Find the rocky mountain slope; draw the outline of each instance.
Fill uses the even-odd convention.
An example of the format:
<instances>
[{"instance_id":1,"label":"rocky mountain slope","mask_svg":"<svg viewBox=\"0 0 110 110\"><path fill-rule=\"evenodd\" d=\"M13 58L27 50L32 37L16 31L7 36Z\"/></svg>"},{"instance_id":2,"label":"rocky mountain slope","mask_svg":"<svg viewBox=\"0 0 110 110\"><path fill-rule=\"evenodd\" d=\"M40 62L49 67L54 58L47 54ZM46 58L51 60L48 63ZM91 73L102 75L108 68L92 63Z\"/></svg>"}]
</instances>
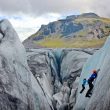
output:
<instances>
[{"instance_id":1,"label":"rocky mountain slope","mask_svg":"<svg viewBox=\"0 0 110 110\"><path fill-rule=\"evenodd\" d=\"M76 47L81 48L94 47L101 47L104 43L106 39L106 38L110 33L110 19L108 18L104 18L97 15L93 13L86 13L79 15L75 15L69 16L65 19L57 20L59 21L52 22L47 25L42 25L40 29L34 34L24 41L25 48L26 47L30 48L32 47L36 48L36 46L47 47L73 47L78 48Z\"/></svg>"}]
</instances>

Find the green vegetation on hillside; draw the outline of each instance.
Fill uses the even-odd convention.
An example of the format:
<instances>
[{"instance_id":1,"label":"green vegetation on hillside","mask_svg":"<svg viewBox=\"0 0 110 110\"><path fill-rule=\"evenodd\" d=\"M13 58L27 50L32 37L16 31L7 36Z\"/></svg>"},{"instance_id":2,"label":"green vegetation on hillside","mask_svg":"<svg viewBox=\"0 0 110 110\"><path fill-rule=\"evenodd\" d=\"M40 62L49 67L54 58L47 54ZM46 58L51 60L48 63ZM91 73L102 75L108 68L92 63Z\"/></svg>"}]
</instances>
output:
<instances>
[{"instance_id":1,"label":"green vegetation on hillside","mask_svg":"<svg viewBox=\"0 0 110 110\"><path fill-rule=\"evenodd\" d=\"M76 23L80 23L93 24L99 21L100 22L106 23L104 24L110 23L110 19L108 18L79 18L75 20Z\"/></svg>"},{"instance_id":2,"label":"green vegetation on hillside","mask_svg":"<svg viewBox=\"0 0 110 110\"><path fill-rule=\"evenodd\" d=\"M85 40L81 38L79 38L72 40L66 40L59 38L48 38L44 40L38 41L40 42L36 41L38 42L34 41L34 43L43 47L56 48L94 48L103 46L104 42L106 41L106 37L103 38L99 40L99 39Z\"/></svg>"}]
</instances>

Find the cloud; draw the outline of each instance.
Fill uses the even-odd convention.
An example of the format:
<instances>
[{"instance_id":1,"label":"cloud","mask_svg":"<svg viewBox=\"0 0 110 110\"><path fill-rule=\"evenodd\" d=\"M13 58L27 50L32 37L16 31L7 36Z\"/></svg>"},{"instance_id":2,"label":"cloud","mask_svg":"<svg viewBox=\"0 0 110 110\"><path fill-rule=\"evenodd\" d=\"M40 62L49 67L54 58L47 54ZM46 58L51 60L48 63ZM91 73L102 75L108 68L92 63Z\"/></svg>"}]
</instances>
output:
<instances>
[{"instance_id":1,"label":"cloud","mask_svg":"<svg viewBox=\"0 0 110 110\"><path fill-rule=\"evenodd\" d=\"M110 4L110 0L99 0L101 1L97 0L93 0L90 5L90 9L94 12L99 14L101 16L106 17L110 17L110 6L109 6Z\"/></svg>"},{"instance_id":2,"label":"cloud","mask_svg":"<svg viewBox=\"0 0 110 110\"><path fill-rule=\"evenodd\" d=\"M88 4L89 4L91 0L3 0L1 1L0 2L0 10L1 12L10 13L10 14L13 13L17 13L15 12L22 13L26 13L35 15L39 15L47 13L62 13L74 11L83 11L81 10L86 11L88 10Z\"/></svg>"},{"instance_id":3,"label":"cloud","mask_svg":"<svg viewBox=\"0 0 110 110\"><path fill-rule=\"evenodd\" d=\"M9 19L12 24L19 35L21 40L23 41L25 39L29 36L34 33L39 29L42 24L47 24L52 21L54 21L63 17L70 15L83 13L88 12L93 12L100 15L100 16L109 17L110 17L110 11L109 13L110 7L109 8L110 1L108 0L71 0L0 0L0 19L4 19L5 18Z\"/></svg>"},{"instance_id":4,"label":"cloud","mask_svg":"<svg viewBox=\"0 0 110 110\"><path fill-rule=\"evenodd\" d=\"M97 0L1 0L0 3L0 12L10 14L22 13L31 15L38 16L43 15L47 13L59 13L63 15L63 14L67 13L71 13L71 14L75 12L83 13L84 12L89 12L89 11L98 13L99 14L105 16L109 16L110 18L110 14L109 12L110 8L109 7L110 1L108 0L99 0L101 1Z\"/></svg>"},{"instance_id":5,"label":"cloud","mask_svg":"<svg viewBox=\"0 0 110 110\"><path fill-rule=\"evenodd\" d=\"M55 21L61 18L61 15L56 13L51 13L47 14L37 17L26 15L21 14L21 15L18 16L18 15L9 16L0 14L0 19L5 19L3 18L8 19L9 19L9 20L17 32L19 36L21 41L25 40L25 39L36 32L37 32L37 31L40 27L42 24L48 24L50 22Z\"/></svg>"}]
</instances>

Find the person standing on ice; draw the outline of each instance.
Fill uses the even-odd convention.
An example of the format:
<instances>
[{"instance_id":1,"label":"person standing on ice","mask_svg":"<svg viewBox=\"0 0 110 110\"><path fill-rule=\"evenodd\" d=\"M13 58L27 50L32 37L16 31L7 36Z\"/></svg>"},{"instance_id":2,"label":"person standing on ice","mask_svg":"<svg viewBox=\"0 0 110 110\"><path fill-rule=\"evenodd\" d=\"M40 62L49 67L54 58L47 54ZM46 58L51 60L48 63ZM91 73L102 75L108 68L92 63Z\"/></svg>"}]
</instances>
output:
<instances>
[{"instance_id":1,"label":"person standing on ice","mask_svg":"<svg viewBox=\"0 0 110 110\"><path fill-rule=\"evenodd\" d=\"M89 89L86 94L86 97L91 97L89 96L93 93L91 93L93 89L94 85L93 84L94 81L97 77L97 75L100 70L100 69L96 70L93 70L93 72L91 76L90 76L88 80L89 88Z\"/></svg>"},{"instance_id":2,"label":"person standing on ice","mask_svg":"<svg viewBox=\"0 0 110 110\"><path fill-rule=\"evenodd\" d=\"M82 86L82 90L79 92L81 93L85 90L85 86L87 81L85 77L83 80Z\"/></svg>"}]
</instances>

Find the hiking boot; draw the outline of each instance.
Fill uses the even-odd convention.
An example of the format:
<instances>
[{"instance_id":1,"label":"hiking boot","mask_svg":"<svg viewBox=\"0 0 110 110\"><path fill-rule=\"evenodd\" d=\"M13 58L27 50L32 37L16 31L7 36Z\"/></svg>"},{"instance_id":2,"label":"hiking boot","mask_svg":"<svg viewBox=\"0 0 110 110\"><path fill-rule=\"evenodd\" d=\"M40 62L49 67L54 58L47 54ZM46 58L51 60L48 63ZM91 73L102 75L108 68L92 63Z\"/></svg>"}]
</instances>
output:
<instances>
[{"instance_id":1,"label":"hiking boot","mask_svg":"<svg viewBox=\"0 0 110 110\"><path fill-rule=\"evenodd\" d=\"M91 95L92 95L92 93L88 93Z\"/></svg>"},{"instance_id":2,"label":"hiking boot","mask_svg":"<svg viewBox=\"0 0 110 110\"><path fill-rule=\"evenodd\" d=\"M85 97L90 97L88 98L92 97L88 94L87 93Z\"/></svg>"}]
</instances>

